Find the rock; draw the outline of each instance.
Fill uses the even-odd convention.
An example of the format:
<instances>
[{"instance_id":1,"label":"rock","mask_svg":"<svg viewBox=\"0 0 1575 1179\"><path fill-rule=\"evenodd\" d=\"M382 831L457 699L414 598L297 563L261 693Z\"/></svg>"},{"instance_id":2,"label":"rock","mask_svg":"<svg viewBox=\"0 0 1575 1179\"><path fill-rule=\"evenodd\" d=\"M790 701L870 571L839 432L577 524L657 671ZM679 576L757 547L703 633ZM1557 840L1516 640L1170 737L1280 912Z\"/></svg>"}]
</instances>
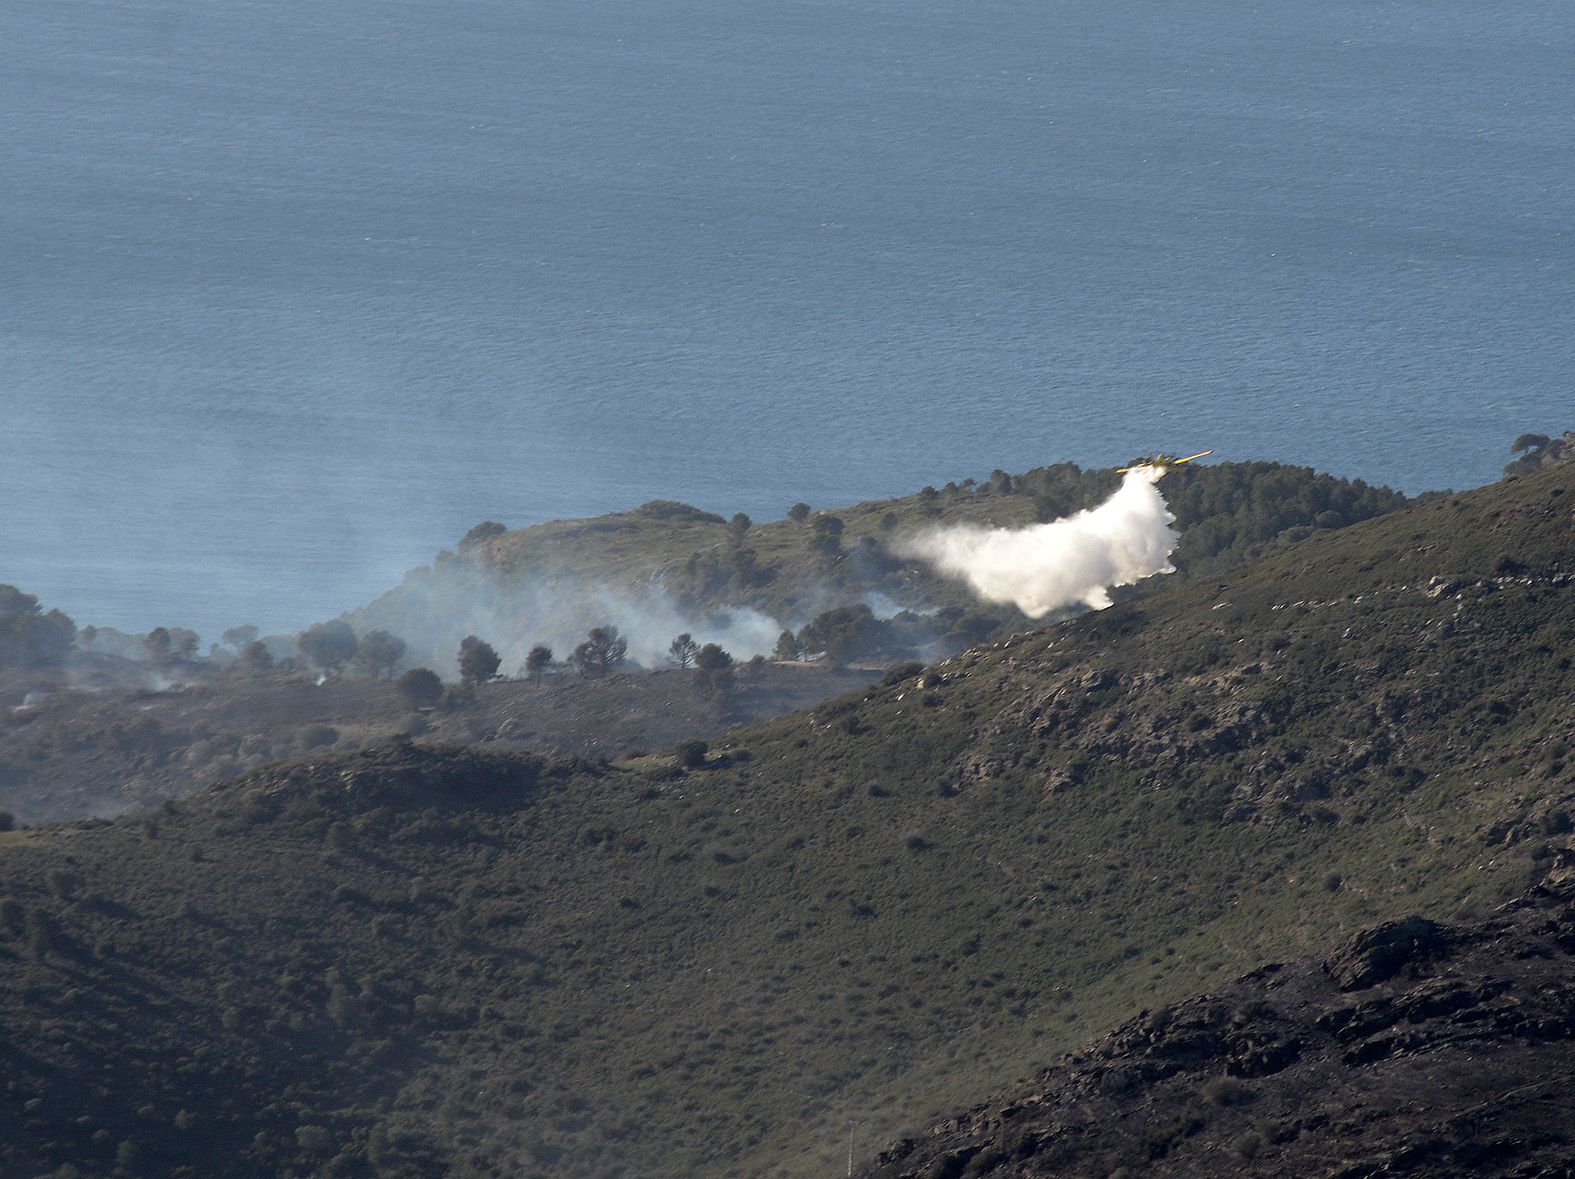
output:
<instances>
[{"instance_id":1,"label":"rock","mask_svg":"<svg viewBox=\"0 0 1575 1179\"><path fill-rule=\"evenodd\" d=\"M1422 960L1447 947L1449 939L1445 929L1433 922L1417 916L1398 921L1384 923L1357 936L1348 948L1325 963L1325 969L1343 992L1362 989L1392 977L1409 963Z\"/></svg>"}]
</instances>

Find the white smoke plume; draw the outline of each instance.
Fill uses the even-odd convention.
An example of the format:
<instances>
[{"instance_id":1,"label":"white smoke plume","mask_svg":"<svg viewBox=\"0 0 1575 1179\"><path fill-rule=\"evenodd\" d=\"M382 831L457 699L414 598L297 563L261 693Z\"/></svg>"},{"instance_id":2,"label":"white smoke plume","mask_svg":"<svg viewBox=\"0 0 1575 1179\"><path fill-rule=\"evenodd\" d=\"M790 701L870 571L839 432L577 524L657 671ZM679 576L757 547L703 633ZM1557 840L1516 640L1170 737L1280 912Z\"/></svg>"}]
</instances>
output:
<instances>
[{"instance_id":1,"label":"white smoke plume","mask_svg":"<svg viewBox=\"0 0 1575 1179\"><path fill-rule=\"evenodd\" d=\"M964 524L941 528L907 538L894 547L902 554L922 558L942 573L966 580L979 596L993 603L1013 604L1032 619L1078 603L1097 610L1110 606L1109 588L1130 584L1152 575L1175 571L1169 560L1180 535L1171 527L1174 518L1156 485L1165 468L1142 465L1129 471L1119 489L1099 506L1050 522L1013 530Z\"/></svg>"},{"instance_id":2,"label":"white smoke plume","mask_svg":"<svg viewBox=\"0 0 1575 1179\"><path fill-rule=\"evenodd\" d=\"M592 583L560 570L525 581L503 584L480 574L471 563L452 560L409 573L401 586L347 617L358 634L380 627L407 641L406 664L427 666L450 678L456 675L459 641L472 633L492 645L502 659L505 674L521 674L527 652L536 644L548 645L559 660L565 660L593 626L613 625L627 642L629 659L645 667L662 668L671 642L681 633L689 633L698 644L716 642L739 660L770 653L783 626L775 620L743 606L697 614L682 610L659 582L635 586Z\"/></svg>"}]
</instances>

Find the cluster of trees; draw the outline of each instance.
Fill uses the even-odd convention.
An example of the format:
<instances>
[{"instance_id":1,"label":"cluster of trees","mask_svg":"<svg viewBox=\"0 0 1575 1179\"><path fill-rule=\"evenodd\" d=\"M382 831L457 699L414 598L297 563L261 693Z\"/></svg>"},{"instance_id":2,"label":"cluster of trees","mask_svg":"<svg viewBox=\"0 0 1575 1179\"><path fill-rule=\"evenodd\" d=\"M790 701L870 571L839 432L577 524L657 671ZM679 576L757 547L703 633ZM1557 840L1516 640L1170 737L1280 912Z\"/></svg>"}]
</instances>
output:
<instances>
[{"instance_id":1,"label":"cluster of trees","mask_svg":"<svg viewBox=\"0 0 1575 1179\"><path fill-rule=\"evenodd\" d=\"M811 552L825 558L835 558L842 553L842 537L845 527L844 521L839 517L828 512L823 512L811 519L812 510L808 504L801 501L789 508L788 516L791 521L801 525L808 521L811 533L808 546Z\"/></svg>"},{"instance_id":2,"label":"cluster of trees","mask_svg":"<svg viewBox=\"0 0 1575 1179\"><path fill-rule=\"evenodd\" d=\"M197 633L186 628L158 626L151 631L141 640L150 662L160 668L168 668L178 663L191 661L196 655L200 639Z\"/></svg>"},{"instance_id":3,"label":"cluster of trees","mask_svg":"<svg viewBox=\"0 0 1575 1179\"><path fill-rule=\"evenodd\" d=\"M458 654L458 663L462 685L468 690L497 677L502 659L490 644L473 634L462 639ZM429 668L419 667L406 671L399 679L396 686L401 696L410 707L417 709L434 707L444 699L445 689L439 676Z\"/></svg>"},{"instance_id":4,"label":"cluster of trees","mask_svg":"<svg viewBox=\"0 0 1575 1179\"><path fill-rule=\"evenodd\" d=\"M1180 467L1167 474L1163 487L1166 499L1176 516L1181 538L1173 559L1181 574L1197 574L1234 565L1310 535L1314 530L1340 528L1396 510L1406 504L1406 496L1389 488L1323 475L1310 469L1270 463L1233 463L1204 468Z\"/></svg>"},{"instance_id":5,"label":"cluster of trees","mask_svg":"<svg viewBox=\"0 0 1575 1179\"><path fill-rule=\"evenodd\" d=\"M780 633L772 657L780 661L823 659L833 667L859 661L890 663L910 660L922 654L931 658L939 651L953 651L985 641L1004 627L1015 624L1014 611L1007 607L976 607L948 606L927 615L904 610L889 618L880 619L866 603L854 603L824 611L796 632L787 628Z\"/></svg>"},{"instance_id":6,"label":"cluster of trees","mask_svg":"<svg viewBox=\"0 0 1575 1179\"><path fill-rule=\"evenodd\" d=\"M780 661L821 656L835 667L857 660L912 657L913 648L894 621L877 619L868 604L859 603L835 608L821 613L796 633L784 629L778 640L774 654Z\"/></svg>"},{"instance_id":7,"label":"cluster of trees","mask_svg":"<svg viewBox=\"0 0 1575 1179\"><path fill-rule=\"evenodd\" d=\"M1557 438L1538 433L1527 433L1519 436L1511 446L1511 453L1520 456L1504 467L1504 475L1528 475L1543 467L1575 458L1575 432L1567 432Z\"/></svg>"},{"instance_id":8,"label":"cluster of trees","mask_svg":"<svg viewBox=\"0 0 1575 1179\"><path fill-rule=\"evenodd\" d=\"M586 640L576 647L567 663L589 679L607 675L620 669L626 661L627 643L616 627L608 625L591 629ZM469 635L462 640L458 654L460 681L465 688L471 689L499 677L502 660L494 647L476 635ZM406 672L397 682L402 698L414 709L436 706L444 697L443 681L431 670L422 666ZM536 644L528 653L523 666L523 676L539 686L545 674L557 665L551 647Z\"/></svg>"},{"instance_id":9,"label":"cluster of trees","mask_svg":"<svg viewBox=\"0 0 1575 1179\"><path fill-rule=\"evenodd\" d=\"M610 674L620 669L625 662L627 653L627 640L622 637L615 626L592 627L586 640L577 646L571 656L571 664L585 677L594 678Z\"/></svg>"},{"instance_id":10,"label":"cluster of trees","mask_svg":"<svg viewBox=\"0 0 1575 1179\"><path fill-rule=\"evenodd\" d=\"M0 585L0 667L20 667L41 668L61 665L74 645L76 634L75 623L56 608L44 613L36 596L24 593L13 585Z\"/></svg>"},{"instance_id":11,"label":"cluster of trees","mask_svg":"<svg viewBox=\"0 0 1575 1179\"><path fill-rule=\"evenodd\" d=\"M670 576L668 588L679 603L697 606L720 599L747 596L750 592L767 586L777 575L777 569L759 564L759 555L756 550L741 543L742 532L733 531L729 538L740 538L738 543L731 543L723 549L693 553L681 567Z\"/></svg>"},{"instance_id":12,"label":"cluster of trees","mask_svg":"<svg viewBox=\"0 0 1575 1179\"><path fill-rule=\"evenodd\" d=\"M385 630L373 629L358 637L351 626L341 619L312 626L296 637L296 649L302 657L327 674L338 674L350 665L371 678L381 678L391 674L404 657L407 647L405 641ZM242 659L266 663L266 647L260 653L254 649L260 646L254 639L242 649ZM254 627L226 633L226 637L246 631L255 632Z\"/></svg>"},{"instance_id":13,"label":"cluster of trees","mask_svg":"<svg viewBox=\"0 0 1575 1179\"><path fill-rule=\"evenodd\" d=\"M627 664L628 641L614 625L593 627L564 664L557 663L551 647L536 644L528 653L522 670L525 678L539 686L546 672L556 667L571 668L588 680L613 675ZM668 663L682 670L692 669L703 689L714 695L725 695L732 685L733 656L716 643L699 644L688 632L677 636L669 647ZM471 635L462 640L458 655L461 686L467 691L498 677L502 661L495 648L477 636ZM400 695L411 708L421 709L435 707L445 699L446 691L440 677L429 668L421 667L406 671L396 683Z\"/></svg>"},{"instance_id":14,"label":"cluster of trees","mask_svg":"<svg viewBox=\"0 0 1575 1179\"><path fill-rule=\"evenodd\" d=\"M710 695L723 696L732 688L732 670L735 664L733 656L716 643L698 644L689 633L682 633L674 639L669 649L668 660L670 665L680 670L694 668L698 682Z\"/></svg>"}]
</instances>

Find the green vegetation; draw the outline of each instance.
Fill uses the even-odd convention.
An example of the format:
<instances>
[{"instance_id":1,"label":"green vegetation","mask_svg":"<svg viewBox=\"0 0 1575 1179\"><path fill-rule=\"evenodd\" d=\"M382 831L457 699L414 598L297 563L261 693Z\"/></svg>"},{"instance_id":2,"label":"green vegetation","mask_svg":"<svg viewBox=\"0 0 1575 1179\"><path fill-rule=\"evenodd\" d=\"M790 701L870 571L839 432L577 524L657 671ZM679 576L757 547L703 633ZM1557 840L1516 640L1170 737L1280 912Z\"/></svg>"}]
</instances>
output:
<instances>
[{"instance_id":1,"label":"green vegetation","mask_svg":"<svg viewBox=\"0 0 1575 1179\"><path fill-rule=\"evenodd\" d=\"M674 752L674 758L677 765L684 769L696 769L702 767L705 763L708 747L707 742L698 740L685 740L676 746Z\"/></svg>"},{"instance_id":2,"label":"green vegetation","mask_svg":"<svg viewBox=\"0 0 1575 1179\"><path fill-rule=\"evenodd\" d=\"M1556 438L1543 434L1529 433L1519 436L1509 449L1519 456L1504 468L1505 476L1517 476L1530 474L1546 466L1575 459L1575 431L1568 431Z\"/></svg>"},{"instance_id":3,"label":"green vegetation","mask_svg":"<svg viewBox=\"0 0 1575 1179\"><path fill-rule=\"evenodd\" d=\"M168 669L178 664L191 661L196 655L199 644L199 636L187 628L158 626L152 629L143 639L143 645L150 663L157 668Z\"/></svg>"},{"instance_id":4,"label":"green vegetation","mask_svg":"<svg viewBox=\"0 0 1575 1179\"><path fill-rule=\"evenodd\" d=\"M1022 629L1030 623L1014 609L980 606L962 585L937 576L924 564L892 554L891 542L919 529L965 522L1013 527L1046 521L1096 505L1117 487L1117 473L1061 464L1014 475L997 472L985 483L969 481L902 497L817 512L795 503L787 520L760 523L738 514L731 520L668 500L588 520L555 521L512 532L489 522L432 565L409 574L404 583L348 618L357 628L378 627L408 637L444 635L453 618L489 611L499 632L483 636L506 652L558 637L561 642L604 619L583 617L582 587L665 597L683 616L697 621L732 608L750 608L797 632L824 610L868 604L874 594L916 611L891 646L867 648L869 659L901 659L916 646L938 643L946 651ZM1406 501L1399 493L1276 463L1229 463L1176 468L1163 485L1184 535L1175 559L1181 576L1210 575L1320 531L1345 526L1393 510ZM428 637L431 649L413 649L412 657L439 665L452 658L452 644Z\"/></svg>"},{"instance_id":5,"label":"green vegetation","mask_svg":"<svg viewBox=\"0 0 1575 1179\"><path fill-rule=\"evenodd\" d=\"M413 668L404 673L397 682L397 687L401 697L408 706L414 709L435 707L442 699L444 690L441 679L428 668Z\"/></svg>"},{"instance_id":6,"label":"green vegetation","mask_svg":"<svg viewBox=\"0 0 1575 1179\"><path fill-rule=\"evenodd\" d=\"M527 655L524 665L524 671L527 677L535 684L539 686L546 670L552 666L554 659L553 651L549 647L538 645L531 648Z\"/></svg>"},{"instance_id":7,"label":"green vegetation","mask_svg":"<svg viewBox=\"0 0 1575 1179\"><path fill-rule=\"evenodd\" d=\"M44 613L36 596L22 592L14 586L0 584L0 668L11 667L37 668L58 666L67 656L75 639L76 627L70 618L56 609Z\"/></svg>"},{"instance_id":8,"label":"green vegetation","mask_svg":"<svg viewBox=\"0 0 1575 1179\"><path fill-rule=\"evenodd\" d=\"M493 647L473 634L461 641L458 659L461 679L466 684L475 685L487 682L497 676L501 661Z\"/></svg>"},{"instance_id":9,"label":"green vegetation","mask_svg":"<svg viewBox=\"0 0 1575 1179\"><path fill-rule=\"evenodd\" d=\"M364 673L374 678L390 675L403 659L407 646L405 641L383 630L371 630L359 637L354 657L355 666Z\"/></svg>"},{"instance_id":10,"label":"green vegetation","mask_svg":"<svg viewBox=\"0 0 1575 1179\"><path fill-rule=\"evenodd\" d=\"M329 673L336 673L354 658L359 646L357 636L351 627L340 619L315 625L297 637L296 646L301 655L312 664Z\"/></svg>"},{"instance_id":11,"label":"green vegetation","mask_svg":"<svg viewBox=\"0 0 1575 1179\"><path fill-rule=\"evenodd\" d=\"M266 673L274 667L274 658L266 645L262 641L254 640L247 643L241 650L237 660L238 667L248 674L257 675Z\"/></svg>"},{"instance_id":12,"label":"green vegetation","mask_svg":"<svg viewBox=\"0 0 1575 1179\"><path fill-rule=\"evenodd\" d=\"M693 662L701 646L693 640L691 633L684 632L677 636L669 647L668 656L668 661L670 665L680 670L687 669Z\"/></svg>"},{"instance_id":13,"label":"green vegetation","mask_svg":"<svg viewBox=\"0 0 1575 1179\"><path fill-rule=\"evenodd\" d=\"M0 1012L9 1100L0 1105L0 1171L218 1175L826 1175L845 1158L850 1120L870 1148L933 1111L954 1106L1130 1015L1389 916L1473 914L1518 891L1570 828L1575 470L1567 466L1308 539L1251 568L1169 587L1073 622L1017 635L838 700L713 740L702 768L646 757L615 767L404 744L276 766L154 814L15 834L0 843L0 893L21 908L0 907ZM866 516L845 510L844 548ZM677 527L714 527L664 508ZM1024 500L1022 476L995 499Z\"/></svg>"},{"instance_id":14,"label":"green vegetation","mask_svg":"<svg viewBox=\"0 0 1575 1179\"><path fill-rule=\"evenodd\" d=\"M224 631L221 637L224 642L238 652L244 649L259 638L259 629L253 625L247 624L230 628Z\"/></svg>"},{"instance_id":15,"label":"green vegetation","mask_svg":"<svg viewBox=\"0 0 1575 1179\"><path fill-rule=\"evenodd\" d=\"M576 647L571 657L572 664L587 678L594 678L608 675L616 671L623 665L627 649L627 643L615 626L592 627L586 641Z\"/></svg>"}]
</instances>

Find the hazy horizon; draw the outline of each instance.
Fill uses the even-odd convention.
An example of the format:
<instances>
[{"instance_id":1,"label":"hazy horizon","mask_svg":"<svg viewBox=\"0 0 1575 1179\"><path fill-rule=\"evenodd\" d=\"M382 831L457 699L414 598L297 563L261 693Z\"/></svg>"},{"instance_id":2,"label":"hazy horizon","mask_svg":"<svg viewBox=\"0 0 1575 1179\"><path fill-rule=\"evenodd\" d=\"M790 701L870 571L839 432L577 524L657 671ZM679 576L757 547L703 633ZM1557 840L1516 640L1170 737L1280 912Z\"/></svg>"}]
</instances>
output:
<instances>
[{"instance_id":1,"label":"hazy horizon","mask_svg":"<svg viewBox=\"0 0 1575 1179\"><path fill-rule=\"evenodd\" d=\"M710 0L667 6L482 1L454 11L332 0L304 12L267 0L215 7L136 0L110 8L72 0L16 13L1 45L0 228L10 257L0 282L0 362L8 419L0 449L0 576L88 624L290 631L365 603L488 517L515 526L669 499L775 519L796 499L827 506L1062 461L1108 466L1153 449L1216 449L1216 460L1276 459L1416 491L1490 482L1520 432L1565 430L1575 352L1573 11L1547 0L1502 11L1451 3L1346 3L1247 15L1223 2L1174 7L797 1L748 10Z\"/></svg>"}]
</instances>

